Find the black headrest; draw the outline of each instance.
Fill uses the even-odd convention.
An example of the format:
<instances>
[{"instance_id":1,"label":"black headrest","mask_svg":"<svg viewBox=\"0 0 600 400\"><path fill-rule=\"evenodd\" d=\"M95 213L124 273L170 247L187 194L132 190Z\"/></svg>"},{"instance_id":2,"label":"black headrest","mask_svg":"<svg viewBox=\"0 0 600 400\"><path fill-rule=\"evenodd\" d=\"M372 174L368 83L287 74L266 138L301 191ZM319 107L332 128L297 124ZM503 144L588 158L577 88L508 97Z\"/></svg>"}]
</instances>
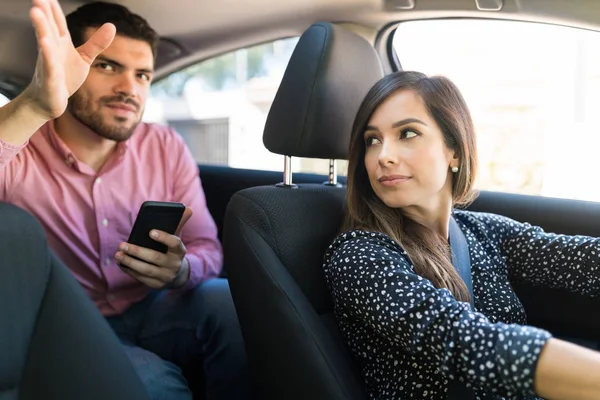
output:
<instances>
[{"instance_id":1,"label":"black headrest","mask_svg":"<svg viewBox=\"0 0 600 400\"><path fill-rule=\"evenodd\" d=\"M313 25L304 32L296 46L268 115L263 136L264 144L269 151L283 155L312 158L332 159L346 159L352 125L357 111L365 95L375 82L383 77L383 71L379 57L373 47L363 38L352 32L329 23L321 22Z\"/></svg>"}]
</instances>

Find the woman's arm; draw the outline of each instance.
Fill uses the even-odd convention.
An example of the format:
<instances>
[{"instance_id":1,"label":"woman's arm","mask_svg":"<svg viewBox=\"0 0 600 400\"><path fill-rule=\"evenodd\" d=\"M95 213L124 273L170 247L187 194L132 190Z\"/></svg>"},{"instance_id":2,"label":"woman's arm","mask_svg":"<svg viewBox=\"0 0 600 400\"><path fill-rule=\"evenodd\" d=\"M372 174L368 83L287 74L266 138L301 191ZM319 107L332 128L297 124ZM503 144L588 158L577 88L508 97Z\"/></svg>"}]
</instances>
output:
<instances>
[{"instance_id":1,"label":"woman's arm","mask_svg":"<svg viewBox=\"0 0 600 400\"><path fill-rule=\"evenodd\" d=\"M417 275L404 251L391 239L383 234L346 233L346 238L326 255L325 270L337 313L341 313L369 327L376 336L394 343L406 353L425 358L437 366L438 370L451 379L457 378L474 387L509 397L521 395L534 395L534 376L540 352L551 335L546 331L528 326L490 322L483 314L472 311L467 303L457 301L447 289L438 289L429 281Z\"/></svg>"},{"instance_id":2,"label":"woman's arm","mask_svg":"<svg viewBox=\"0 0 600 400\"><path fill-rule=\"evenodd\" d=\"M557 339L552 338L548 340L541 353L535 374L535 390L537 394L547 399L560 400L578 399L583 400L600 399L600 353Z\"/></svg>"},{"instance_id":3,"label":"woman's arm","mask_svg":"<svg viewBox=\"0 0 600 400\"><path fill-rule=\"evenodd\" d=\"M513 282L526 282L546 287L563 289L587 296L600 296L600 238L565 235L545 232L542 228L519 222L500 215L481 213L463 212L460 218L472 232L479 236L479 240L490 253L499 251L508 268L509 279Z\"/></svg>"}]
</instances>

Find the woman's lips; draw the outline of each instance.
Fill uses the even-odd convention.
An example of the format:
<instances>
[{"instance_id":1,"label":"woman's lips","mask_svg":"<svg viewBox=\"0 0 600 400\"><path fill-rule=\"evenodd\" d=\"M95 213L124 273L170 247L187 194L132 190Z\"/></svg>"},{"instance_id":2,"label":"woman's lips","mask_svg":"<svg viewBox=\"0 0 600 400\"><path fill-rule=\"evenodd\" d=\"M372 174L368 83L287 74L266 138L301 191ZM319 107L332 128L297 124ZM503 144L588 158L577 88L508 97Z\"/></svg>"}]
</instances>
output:
<instances>
[{"instance_id":1,"label":"woman's lips","mask_svg":"<svg viewBox=\"0 0 600 400\"><path fill-rule=\"evenodd\" d=\"M378 179L379 182L384 186L392 186L400 184L405 182L411 179L410 177L401 175L390 175L388 176L383 176Z\"/></svg>"}]
</instances>

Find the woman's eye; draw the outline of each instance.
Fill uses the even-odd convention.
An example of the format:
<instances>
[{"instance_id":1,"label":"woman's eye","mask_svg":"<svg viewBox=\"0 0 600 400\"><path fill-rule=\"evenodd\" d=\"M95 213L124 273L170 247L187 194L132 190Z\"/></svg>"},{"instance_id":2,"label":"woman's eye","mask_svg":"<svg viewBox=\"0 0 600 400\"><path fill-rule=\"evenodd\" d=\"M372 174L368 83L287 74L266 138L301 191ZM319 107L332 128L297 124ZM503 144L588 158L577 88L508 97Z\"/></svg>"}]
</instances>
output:
<instances>
[{"instance_id":1,"label":"woman's eye","mask_svg":"<svg viewBox=\"0 0 600 400\"><path fill-rule=\"evenodd\" d=\"M380 142L376 137L371 136L366 139L366 145L367 147L371 146Z\"/></svg>"},{"instance_id":2,"label":"woman's eye","mask_svg":"<svg viewBox=\"0 0 600 400\"><path fill-rule=\"evenodd\" d=\"M418 135L419 134L412 130L405 130L401 132L401 138L405 139L409 139L418 136Z\"/></svg>"}]
</instances>

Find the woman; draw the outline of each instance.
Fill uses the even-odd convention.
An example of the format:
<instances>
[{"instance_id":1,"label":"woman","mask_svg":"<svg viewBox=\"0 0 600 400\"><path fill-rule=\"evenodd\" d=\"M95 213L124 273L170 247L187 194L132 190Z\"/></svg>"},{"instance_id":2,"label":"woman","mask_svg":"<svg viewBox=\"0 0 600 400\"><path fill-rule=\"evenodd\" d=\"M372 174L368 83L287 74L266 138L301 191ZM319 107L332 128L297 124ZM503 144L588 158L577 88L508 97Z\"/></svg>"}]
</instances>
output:
<instances>
[{"instance_id":1,"label":"woman","mask_svg":"<svg viewBox=\"0 0 600 400\"><path fill-rule=\"evenodd\" d=\"M453 210L472 201L477 165L475 134L469 111L458 89L445 77L431 77L415 72L400 72L385 77L372 88L361 105L354 124L349 152L348 205L344 229L327 251L324 265L327 281L334 300L336 316L347 343L360 363L371 399L443 399L449 396L464 398L457 387L470 391L469 398L494 399L530 399L538 396L554 399L600 399L600 354L552 337L548 332L526 325L525 313L509 282L518 280L565 289L591 296L599 295L600 239L544 233L542 229L497 215ZM465 247L470 261L473 297L452 262L452 253L459 253L458 236L466 238ZM448 235L451 227L457 225L459 234Z\"/></svg>"}]
</instances>

